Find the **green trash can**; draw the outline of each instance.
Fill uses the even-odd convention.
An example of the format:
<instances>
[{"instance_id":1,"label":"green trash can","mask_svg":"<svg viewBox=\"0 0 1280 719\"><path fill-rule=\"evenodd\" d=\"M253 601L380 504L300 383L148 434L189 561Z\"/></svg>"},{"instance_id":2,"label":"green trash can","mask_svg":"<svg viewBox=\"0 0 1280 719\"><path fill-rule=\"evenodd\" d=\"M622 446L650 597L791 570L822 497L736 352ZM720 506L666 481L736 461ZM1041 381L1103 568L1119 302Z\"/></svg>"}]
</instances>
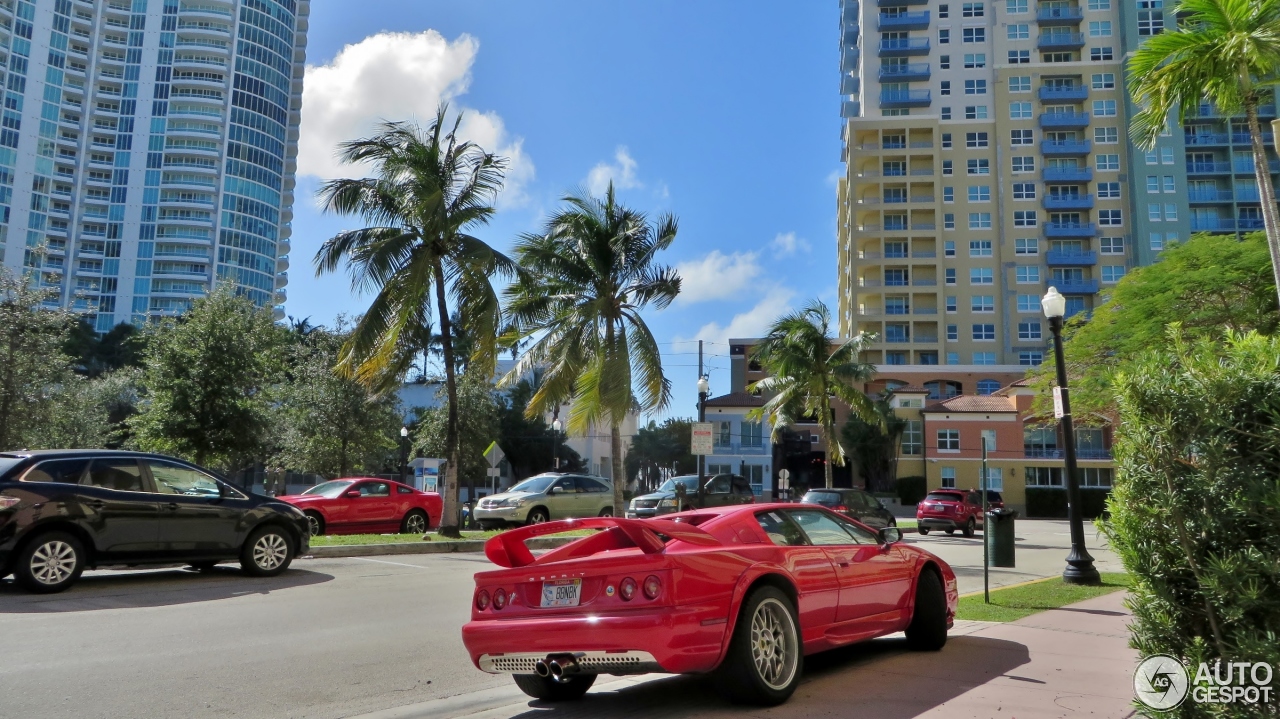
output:
<instances>
[{"instance_id":1,"label":"green trash can","mask_svg":"<svg viewBox=\"0 0 1280 719\"><path fill-rule=\"evenodd\" d=\"M1015 519L1017 515L1016 510L1002 509L988 510L984 531L988 536L986 549L987 553L988 566L1015 568Z\"/></svg>"}]
</instances>

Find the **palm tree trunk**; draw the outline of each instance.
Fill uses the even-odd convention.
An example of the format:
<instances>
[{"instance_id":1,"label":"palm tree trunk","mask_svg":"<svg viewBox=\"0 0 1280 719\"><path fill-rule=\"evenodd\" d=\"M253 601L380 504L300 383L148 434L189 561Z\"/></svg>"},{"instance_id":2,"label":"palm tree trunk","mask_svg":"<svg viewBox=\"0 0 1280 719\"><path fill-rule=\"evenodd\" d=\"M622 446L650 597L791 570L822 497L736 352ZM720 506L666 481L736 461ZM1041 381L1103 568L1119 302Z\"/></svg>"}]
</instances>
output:
<instances>
[{"instance_id":1,"label":"palm tree trunk","mask_svg":"<svg viewBox=\"0 0 1280 719\"><path fill-rule=\"evenodd\" d=\"M1255 175L1259 189L1265 232L1272 262L1273 278L1276 284L1278 296L1280 296L1280 218L1278 214L1274 189L1270 173L1269 164L1262 138L1262 131L1259 124L1257 101L1252 98L1245 106L1250 133L1251 144L1255 167Z\"/></svg>"},{"instance_id":2,"label":"palm tree trunk","mask_svg":"<svg viewBox=\"0 0 1280 719\"><path fill-rule=\"evenodd\" d=\"M626 480L623 464L622 451L622 443L619 423L615 421L611 427L611 453L613 480L613 513L615 517L625 516L625 499L624 492Z\"/></svg>"},{"instance_id":3,"label":"palm tree trunk","mask_svg":"<svg viewBox=\"0 0 1280 719\"><path fill-rule=\"evenodd\" d=\"M445 370L447 400L446 451L447 459L440 535L457 538L460 534L458 525L459 511L459 489L458 474L460 462L458 420L458 402L452 341L451 324L447 307L447 299L445 287L445 274L441 262L437 260L435 266L436 280L435 284L437 309L441 331L441 345Z\"/></svg>"},{"instance_id":4,"label":"palm tree trunk","mask_svg":"<svg viewBox=\"0 0 1280 719\"><path fill-rule=\"evenodd\" d=\"M833 480L833 465L834 461L833 444L835 441L834 436L834 428L833 423L829 422L824 423L824 430L826 445L826 456L824 464L825 486L829 490L834 487Z\"/></svg>"}]
</instances>

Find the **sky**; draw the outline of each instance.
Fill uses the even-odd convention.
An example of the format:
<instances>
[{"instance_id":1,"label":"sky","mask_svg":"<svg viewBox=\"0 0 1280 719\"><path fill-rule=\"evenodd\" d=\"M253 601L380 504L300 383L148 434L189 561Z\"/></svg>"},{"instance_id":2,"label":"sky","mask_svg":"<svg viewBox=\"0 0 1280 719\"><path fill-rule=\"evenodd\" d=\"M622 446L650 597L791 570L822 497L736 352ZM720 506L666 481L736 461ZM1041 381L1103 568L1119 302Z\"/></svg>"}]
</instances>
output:
<instances>
[{"instance_id":1,"label":"sky","mask_svg":"<svg viewBox=\"0 0 1280 719\"><path fill-rule=\"evenodd\" d=\"M322 213L315 198L323 179L364 174L334 158L337 143L370 134L381 120L429 120L442 99L464 114L463 135L510 161L494 221L472 232L498 249L508 251L521 233L537 231L564 195L582 188L599 194L611 179L622 203L651 215L670 212L679 218L678 238L659 261L675 266L684 280L681 296L671 307L643 315L662 346L665 372L673 384L673 402L654 418L696 414L697 340L703 339L713 395L730 392L728 338L760 336L774 318L817 297L836 308L836 181L840 171L837 1L699 0L317 0L311 5L286 313L322 325L363 312L370 298L353 291L345 273L315 277L312 259L323 240L360 224L354 219Z\"/></svg>"}]
</instances>

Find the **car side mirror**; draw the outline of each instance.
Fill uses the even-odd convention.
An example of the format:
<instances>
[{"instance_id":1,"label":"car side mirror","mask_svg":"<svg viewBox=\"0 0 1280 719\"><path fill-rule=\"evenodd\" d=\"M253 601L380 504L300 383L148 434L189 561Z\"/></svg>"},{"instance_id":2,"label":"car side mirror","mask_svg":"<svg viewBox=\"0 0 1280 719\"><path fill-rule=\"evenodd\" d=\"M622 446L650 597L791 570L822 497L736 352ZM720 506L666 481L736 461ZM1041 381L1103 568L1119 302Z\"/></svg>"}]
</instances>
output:
<instances>
[{"instance_id":1,"label":"car side mirror","mask_svg":"<svg viewBox=\"0 0 1280 719\"><path fill-rule=\"evenodd\" d=\"M886 527L878 530L879 540L882 545L889 545L901 541L902 535L901 530L896 527Z\"/></svg>"},{"instance_id":2,"label":"car side mirror","mask_svg":"<svg viewBox=\"0 0 1280 719\"><path fill-rule=\"evenodd\" d=\"M549 490L549 494L561 494L565 491L563 487L555 486L557 487L553 487Z\"/></svg>"},{"instance_id":3,"label":"car side mirror","mask_svg":"<svg viewBox=\"0 0 1280 719\"><path fill-rule=\"evenodd\" d=\"M358 490L350 490L345 492L345 496L349 498L359 498L361 495Z\"/></svg>"}]
</instances>

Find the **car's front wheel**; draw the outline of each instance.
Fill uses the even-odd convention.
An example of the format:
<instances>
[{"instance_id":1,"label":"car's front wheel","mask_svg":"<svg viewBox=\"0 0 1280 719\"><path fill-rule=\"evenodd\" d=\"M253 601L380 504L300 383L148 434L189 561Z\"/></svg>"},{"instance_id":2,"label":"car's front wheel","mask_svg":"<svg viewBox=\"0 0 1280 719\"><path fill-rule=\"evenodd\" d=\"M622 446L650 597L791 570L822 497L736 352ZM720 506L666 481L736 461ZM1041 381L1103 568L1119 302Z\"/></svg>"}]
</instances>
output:
<instances>
[{"instance_id":1,"label":"car's front wheel","mask_svg":"<svg viewBox=\"0 0 1280 719\"><path fill-rule=\"evenodd\" d=\"M963 531L963 536L970 538L974 536L976 523L973 517L970 517L967 522L965 527Z\"/></svg>"},{"instance_id":2,"label":"car's front wheel","mask_svg":"<svg viewBox=\"0 0 1280 719\"><path fill-rule=\"evenodd\" d=\"M730 702L771 706L785 702L798 687L803 668L803 650L795 610L789 597L776 587L764 586L752 592L744 602L736 625L728 652L714 676L716 687Z\"/></svg>"},{"instance_id":3,"label":"car's front wheel","mask_svg":"<svg viewBox=\"0 0 1280 719\"><path fill-rule=\"evenodd\" d=\"M65 532L52 531L38 536L25 547L19 556L14 568L15 579L23 588L36 593L54 593L63 591L71 586L79 577L85 567L85 549L77 538Z\"/></svg>"},{"instance_id":4,"label":"car's front wheel","mask_svg":"<svg viewBox=\"0 0 1280 719\"><path fill-rule=\"evenodd\" d=\"M325 531L325 523L323 517L313 510L305 513L308 523L310 535L314 537L323 535Z\"/></svg>"},{"instance_id":5,"label":"car's front wheel","mask_svg":"<svg viewBox=\"0 0 1280 719\"><path fill-rule=\"evenodd\" d=\"M425 534L429 527L429 522L426 514L421 510L415 509L406 514L401 524L400 534Z\"/></svg>"},{"instance_id":6,"label":"car's front wheel","mask_svg":"<svg viewBox=\"0 0 1280 719\"><path fill-rule=\"evenodd\" d=\"M527 524L539 524L549 521L549 516L546 509L541 508L536 508L530 512L527 519Z\"/></svg>"},{"instance_id":7,"label":"car's front wheel","mask_svg":"<svg viewBox=\"0 0 1280 719\"><path fill-rule=\"evenodd\" d=\"M917 528L920 535L928 535L930 532L930 528L921 526Z\"/></svg>"},{"instance_id":8,"label":"car's front wheel","mask_svg":"<svg viewBox=\"0 0 1280 719\"><path fill-rule=\"evenodd\" d=\"M597 678L597 674L579 674L570 676L561 681L557 681L551 677L541 677L537 675L514 674L513 678L518 687L526 694L537 699L550 702L578 700L591 688Z\"/></svg>"},{"instance_id":9,"label":"car's front wheel","mask_svg":"<svg viewBox=\"0 0 1280 719\"><path fill-rule=\"evenodd\" d=\"M254 576L267 577L279 575L287 569L293 559L294 549L292 540L284 529L274 525L268 525L252 532L243 547L241 555L241 567L247 573Z\"/></svg>"},{"instance_id":10,"label":"car's front wheel","mask_svg":"<svg viewBox=\"0 0 1280 719\"><path fill-rule=\"evenodd\" d=\"M612 506L603 508L598 515L600 517L613 517L614 515Z\"/></svg>"}]
</instances>

